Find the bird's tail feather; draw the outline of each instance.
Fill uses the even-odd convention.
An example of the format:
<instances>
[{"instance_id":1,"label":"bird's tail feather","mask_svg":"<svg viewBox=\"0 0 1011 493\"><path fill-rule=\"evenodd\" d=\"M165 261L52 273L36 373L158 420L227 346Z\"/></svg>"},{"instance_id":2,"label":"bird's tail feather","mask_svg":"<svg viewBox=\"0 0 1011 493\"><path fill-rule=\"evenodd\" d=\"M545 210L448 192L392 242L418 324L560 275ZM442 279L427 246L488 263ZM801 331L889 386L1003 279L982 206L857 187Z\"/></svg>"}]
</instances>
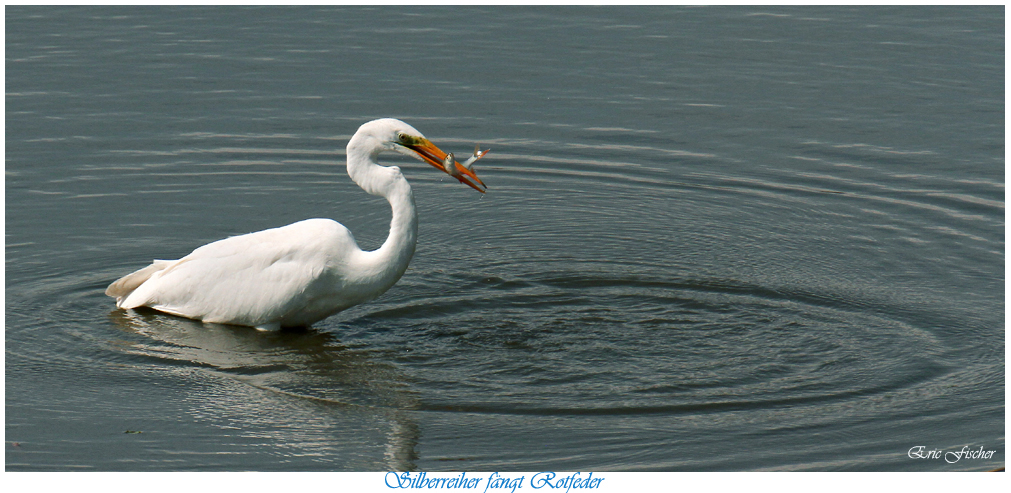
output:
<instances>
[{"instance_id":1,"label":"bird's tail feather","mask_svg":"<svg viewBox=\"0 0 1011 493\"><path fill-rule=\"evenodd\" d=\"M144 268L127 275L110 284L104 293L109 296L117 299L117 305L131 293L150 278L153 274L166 268L171 265L174 261L166 260L154 260L152 264Z\"/></svg>"}]
</instances>

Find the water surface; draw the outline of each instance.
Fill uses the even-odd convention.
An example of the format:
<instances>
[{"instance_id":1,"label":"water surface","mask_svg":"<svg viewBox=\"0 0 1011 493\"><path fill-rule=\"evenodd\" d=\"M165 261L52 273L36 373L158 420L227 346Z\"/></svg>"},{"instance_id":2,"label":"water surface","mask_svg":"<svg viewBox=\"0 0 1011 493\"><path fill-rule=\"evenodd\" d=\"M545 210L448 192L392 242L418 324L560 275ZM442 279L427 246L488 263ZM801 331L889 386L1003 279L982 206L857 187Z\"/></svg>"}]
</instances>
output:
<instances>
[{"instance_id":1,"label":"water surface","mask_svg":"<svg viewBox=\"0 0 1011 493\"><path fill-rule=\"evenodd\" d=\"M5 334L6 470L48 470L983 470L1004 464L1004 27L1002 8L795 8L791 7L657 8L239 8L11 7L6 10L6 199ZM410 179L420 211L420 240L411 268L388 294L301 331L262 333L248 328L208 325L156 313L118 311L102 291L111 281L157 258L177 258L210 241L315 217L330 217L351 228L362 247L377 248L388 233L389 205L359 190L343 170L344 145L360 124L377 117L401 117L446 150L467 156L476 142L493 150L476 168L490 189L484 197L426 165L389 156ZM918 445L949 451L968 445L997 451L991 460L947 462L909 459L907 450Z\"/></svg>"}]
</instances>

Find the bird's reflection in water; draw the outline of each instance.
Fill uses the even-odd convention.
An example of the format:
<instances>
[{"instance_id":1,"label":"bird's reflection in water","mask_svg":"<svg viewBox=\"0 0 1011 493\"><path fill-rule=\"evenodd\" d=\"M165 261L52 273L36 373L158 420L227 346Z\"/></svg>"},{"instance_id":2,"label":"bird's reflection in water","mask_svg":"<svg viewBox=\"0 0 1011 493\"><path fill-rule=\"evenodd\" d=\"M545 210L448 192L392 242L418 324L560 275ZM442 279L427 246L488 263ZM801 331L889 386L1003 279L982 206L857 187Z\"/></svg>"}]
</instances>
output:
<instances>
[{"instance_id":1,"label":"bird's reflection in water","mask_svg":"<svg viewBox=\"0 0 1011 493\"><path fill-rule=\"evenodd\" d=\"M345 346L331 333L310 329L263 332L251 328L203 323L146 310L115 310L108 315L114 324L128 332L145 336L122 344L124 352L147 359L154 358L157 365L170 371L181 371L188 380L195 378L192 393L193 413L203 419L211 420L227 429L240 430L245 438L257 438L269 445L277 445L275 454L315 458L320 463L337 464L346 469L414 470L420 430L410 414L417 404L402 374L393 366L377 361L377 352Z\"/></svg>"}]
</instances>

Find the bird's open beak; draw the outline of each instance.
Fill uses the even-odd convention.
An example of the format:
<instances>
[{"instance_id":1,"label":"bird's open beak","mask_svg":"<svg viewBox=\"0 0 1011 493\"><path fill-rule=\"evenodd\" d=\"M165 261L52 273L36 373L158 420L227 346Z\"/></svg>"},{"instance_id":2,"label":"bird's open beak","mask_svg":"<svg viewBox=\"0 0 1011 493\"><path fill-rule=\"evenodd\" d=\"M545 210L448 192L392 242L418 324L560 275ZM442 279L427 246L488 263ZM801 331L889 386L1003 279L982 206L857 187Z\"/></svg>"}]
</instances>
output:
<instances>
[{"instance_id":1,"label":"bird's open beak","mask_svg":"<svg viewBox=\"0 0 1011 493\"><path fill-rule=\"evenodd\" d=\"M481 193L485 193L486 185L478 178L474 172L466 168L456 161L452 161L453 165L459 173L452 173L443 165L448 155L426 139L421 139L419 143L403 145L412 150L427 163L457 178L460 182L468 185Z\"/></svg>"}]
</instances>

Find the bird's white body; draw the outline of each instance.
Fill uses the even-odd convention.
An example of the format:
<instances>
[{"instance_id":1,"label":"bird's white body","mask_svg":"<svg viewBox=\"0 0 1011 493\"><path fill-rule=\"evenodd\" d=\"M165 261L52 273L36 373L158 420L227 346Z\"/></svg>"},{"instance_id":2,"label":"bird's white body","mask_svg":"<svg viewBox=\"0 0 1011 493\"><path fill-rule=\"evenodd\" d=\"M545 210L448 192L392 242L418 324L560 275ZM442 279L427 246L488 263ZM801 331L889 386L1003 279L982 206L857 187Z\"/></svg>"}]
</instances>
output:
<instances>
[{"instance_id":1,"label":"bird's white body","mask_svg":"<svg viewBox=\"0 0 1011 493\"><path fill-rule=\"evenodd\" d=\"M348 143L348 173L366 192L386 197L393 211L389 237L376 251L362 251L347 228L330 219L309 219L286 226L228 238L202 246L179 260L156 260L150 266L123 277L109 286L105 293L117 299L117 306L126 310L145 306L167 313L208 322L251 326L269 330L295 326L306 326L350 307L375 298L393 286L405 272L415 250L418 222L412 190L399 168L378 166L377 155L383 151L416 152L419 157L437 167L437 162L421 152L439 151L410 126L397 120L383 119L364 124Z\"/></svg>"}]
</instances>

